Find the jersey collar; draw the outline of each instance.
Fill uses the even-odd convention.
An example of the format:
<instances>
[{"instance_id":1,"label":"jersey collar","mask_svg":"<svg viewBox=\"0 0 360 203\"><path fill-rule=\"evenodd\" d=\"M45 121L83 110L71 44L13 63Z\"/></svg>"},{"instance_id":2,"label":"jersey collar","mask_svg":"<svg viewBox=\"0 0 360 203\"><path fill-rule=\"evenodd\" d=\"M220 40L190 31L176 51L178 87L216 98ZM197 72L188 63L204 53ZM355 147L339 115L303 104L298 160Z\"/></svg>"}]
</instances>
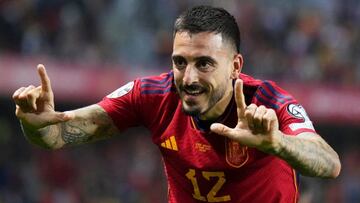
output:
<instances>
[{"instance_id":1,"label":"jersey collar","mask_svg":"<svg viewBox=\"0 0 360 203\"><path fill-rule=\"evenodd\" d=\"M236 108L234 108L235 104L235 100L234 95L236 94L233 94L231 99L223 114L221 116L214 120L202 120L197 116L195 116L191 117L193 123L195 128L203 132L210 132L210 128L211 124L216 123L224 123L230 114L233 110L236 110ZM234 79L233 82L233 86L234 88L235 81Z\"/></svg>"}]
</instances>

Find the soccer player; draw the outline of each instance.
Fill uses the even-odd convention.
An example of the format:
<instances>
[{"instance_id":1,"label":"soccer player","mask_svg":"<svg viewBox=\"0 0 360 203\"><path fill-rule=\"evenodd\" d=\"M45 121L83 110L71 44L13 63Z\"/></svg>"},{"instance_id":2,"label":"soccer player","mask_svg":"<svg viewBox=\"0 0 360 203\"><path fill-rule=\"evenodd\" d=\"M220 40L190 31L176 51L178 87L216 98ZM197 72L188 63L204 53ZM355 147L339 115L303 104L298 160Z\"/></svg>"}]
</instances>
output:
<instances>
[{"instance_id":1,"label":"soccer player","mask_svg":"<svg viewBox=\"0 0 360 203\"><path fill-rule=\"evenodd\" d=\"M122 131L130 127L142 125L150 130L153 143L159 147L163 158L168 184L168 201L172 203L213 202L226 202L247 203L251 202L272 203L284 203L297 202L299 197L298 184L298 174L327 178L334 178L338 176L341 167L338 155L316 132L305 110L291 95L271 81L262 81L241 73L244 60L239 50L240 34L235 18L223 9L204 6L199 6L187 10L177 18L174 27L174 37L172 58L173 66L172 71L157 76L145 77L134 80L119 88L96 104L76 110L64 112L55 112L54 101L50 80L43 65L38 65L38 71L41 81L41 86L20 87L12 96L16 104L16 115L19 119L25 135L29 141L46 148L55 149L111 137L117 131Z\"/></svg>"}]
</instances>

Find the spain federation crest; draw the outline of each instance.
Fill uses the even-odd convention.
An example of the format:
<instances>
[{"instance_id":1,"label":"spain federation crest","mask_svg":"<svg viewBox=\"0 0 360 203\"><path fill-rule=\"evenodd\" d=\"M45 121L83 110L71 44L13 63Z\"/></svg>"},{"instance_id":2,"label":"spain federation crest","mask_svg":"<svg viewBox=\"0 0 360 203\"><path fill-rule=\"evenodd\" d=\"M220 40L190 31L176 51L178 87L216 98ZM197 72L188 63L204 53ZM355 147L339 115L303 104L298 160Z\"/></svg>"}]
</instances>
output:
<instances>
[{"instance_id":1,"label":"spain federation crest","mask_svg":"<svg viewBox=\"0 0 360 203\"><path fill-rule=\"evenodd\" d=\"M249 158L248 147L246 146L242 146L240 143L227 138L226 137L225 143L226 157L226 161L229 165L233 167L238 168L242 167L248 160Z\"/></svg>"}]
</instances>

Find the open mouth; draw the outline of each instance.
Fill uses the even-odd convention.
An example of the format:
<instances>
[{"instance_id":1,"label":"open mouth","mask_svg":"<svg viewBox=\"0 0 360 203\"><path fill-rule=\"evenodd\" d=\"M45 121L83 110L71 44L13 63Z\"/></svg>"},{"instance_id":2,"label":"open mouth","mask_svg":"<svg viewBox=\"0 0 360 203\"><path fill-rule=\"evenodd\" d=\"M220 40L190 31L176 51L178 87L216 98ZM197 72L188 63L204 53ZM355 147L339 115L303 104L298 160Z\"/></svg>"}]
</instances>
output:
<instances>
[{"instance_id":1,"label":"open mouth","mask_svg":"<svg viewBox=\"0 0 360 203\"><path fill-rule=\"evenodd\" d=\"M206 88L202 87L203 86L193 84L193 85L184 86L181 88L184 93L185 91L186 95L194 96L197 96L205 92L206 90Z\"/></svg>"},{"instance_id":2,"label":"open mouth","mask_svg":"<svg viewBox=\"0 0 360 203\"><path fill-rule=\"evenodd\" d=\"M192 90L184 89L184 91L187 95L196 96L201 94L205 92L205 90Z\"/></svg>"}]
</instances>

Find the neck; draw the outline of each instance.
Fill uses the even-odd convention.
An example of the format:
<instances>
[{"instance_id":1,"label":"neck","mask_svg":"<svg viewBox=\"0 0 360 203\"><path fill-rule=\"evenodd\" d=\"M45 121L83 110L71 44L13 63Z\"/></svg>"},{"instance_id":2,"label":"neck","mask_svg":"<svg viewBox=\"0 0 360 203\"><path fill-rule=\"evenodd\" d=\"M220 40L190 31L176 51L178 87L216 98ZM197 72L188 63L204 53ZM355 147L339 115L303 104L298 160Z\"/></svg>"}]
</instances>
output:
<instances>
[{"instance_id":1,"label":"neck","mask_svg":"<svg viewBox=\"0 0 360 203\"><path fill-rule=\"evenodd\" d=\"M233 88L231 85L231 88L226 88L229 90L227 91L226 91L223 97L209 110L204 114L203 114L198 117L202 120L215 120L222 115L225 111L230 102L233 95Z\"/></svg>"}]
</instances>

